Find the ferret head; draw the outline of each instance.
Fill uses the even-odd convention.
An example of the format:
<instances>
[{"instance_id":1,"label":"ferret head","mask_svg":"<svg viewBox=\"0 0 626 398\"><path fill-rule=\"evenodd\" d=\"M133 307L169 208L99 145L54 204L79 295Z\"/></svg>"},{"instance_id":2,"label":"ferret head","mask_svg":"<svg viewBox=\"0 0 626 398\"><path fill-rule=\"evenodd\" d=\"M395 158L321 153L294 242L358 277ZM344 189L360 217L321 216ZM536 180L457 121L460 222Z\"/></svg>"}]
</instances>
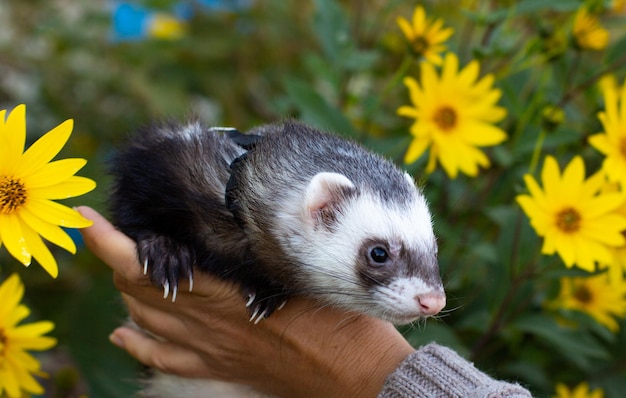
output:
<instances>
[{"instance_id":1,"label":"ferret head","mask_svg":"<svg viewBox=\"0 0 626 398\"><path fill-rule=\"evenodd\" d=\"M297 251L303 266L303 288L318 297L322 297L329 303L387 320L396 324L407 324L419 318L435 315L445 306L445 296L438 268L436 240L432 228L431 217L424 198L415 186L411 177L406 174L404 183L410 184L411 197L394 200L356 185L343 174L324 172L314 176L306 186L299 210L304 225L300 231L291 235L289 245L291 250Z\"/></svg>"}]
</instances>

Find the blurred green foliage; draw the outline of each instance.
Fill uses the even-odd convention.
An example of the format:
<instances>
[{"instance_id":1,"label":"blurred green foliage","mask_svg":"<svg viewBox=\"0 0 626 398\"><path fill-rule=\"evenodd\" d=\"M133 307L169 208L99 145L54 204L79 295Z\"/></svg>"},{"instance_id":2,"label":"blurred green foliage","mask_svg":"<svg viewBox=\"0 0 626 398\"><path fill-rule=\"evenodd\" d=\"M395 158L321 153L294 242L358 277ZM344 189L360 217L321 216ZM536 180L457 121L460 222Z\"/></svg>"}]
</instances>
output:
<instances>
[{"instance_id":1,"label":"blurred green foliage","mask_svg":"<svg viewBox=\"0 0 626 398\"><path fill-rule=\"evenodd\" d=\"M408 121L396 115L396 108L409 102L402 80L404 75L418 75L419 61L412 59L395 21L398 16L411 17L415 3L403 1L314 0L305 2L259 1L242 10L197 10L187 22L186 35L176 40L143 39L131 41L113 40L112 10L115 4L107 1L36 0L0 2L0 108L7 109L26 102L30 142L65 119L75 119L74 134L61 155L86 158L90 162L80 174L98 181L97 191L67 204L86 204L106 213L107 191L106 161L113 149L128 134L151 119L180 118L196 113L209 124L235 126L242 130L291 116L355 139L401 163L410 138ZM621 83L625 75L626 33L625 14L608 14L604 20L612 35L610 46L603 52L576 51L569 33L572 16L583 1L498 0L485 2L425 1L427 10L456 29L447 46L458 54L462 64L478 58L482 73L493 73L503 94L500 104L509 110L502 127L510 134L508 142L487 151L494 165L476 178L460 177L451 181L440 169L429 175L424 174L425 158L406 167L423 186L432 206L440 248L440 262L448 296L448 308L440 318L402 329L406 337L416 346L434 340L450 346L496 377L520 381L540 397L552 394L557 381L574 385L583 380L603 389L608 397L621 397L626 388L626 324L622 318L619 331L614 335L582 313L562 313L560 319L545 310L543 303L557 295L559 277L583 273L563 266L558 256L541 256L541 243L513 198L524 191L522 177L528 170L546 121L541 112L548 106L557 106L564 111L564 121L551 126L539 149L567 162L575 154L582 154L590 170L598 170L602 158L586 144L585 137L602 129L595 115L603 106L596 84L602 72L614 72ZM50 397L80 396L101 397L129 396L138 365L108 344L107 334L126 317L108 269L81 246L76 257L55 249L61 276L54 281L37 266L27 270L0 251L1 273L19 272L26 285L26 299L36 318L54 320L60 347L39 357L52 377L45 382ZM168 13L176 1L145 1L139 3ZM586 2L590 8L605 10L609 2L599 0Z\"/></svg>"}]
</instances>

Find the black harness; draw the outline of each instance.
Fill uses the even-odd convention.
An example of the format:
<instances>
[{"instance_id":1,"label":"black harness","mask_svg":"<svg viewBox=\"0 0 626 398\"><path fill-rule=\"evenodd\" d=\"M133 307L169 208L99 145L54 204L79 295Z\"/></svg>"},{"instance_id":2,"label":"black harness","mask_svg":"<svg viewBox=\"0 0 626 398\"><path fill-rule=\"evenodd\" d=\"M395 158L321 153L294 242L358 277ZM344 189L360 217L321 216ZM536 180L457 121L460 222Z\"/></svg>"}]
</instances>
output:
<instances>
[{"instance_id":1,"label":"black harness","mask_svg":"<svg viewBox=\"0 0 626 398\"><path fill-rule=\"evenodd\" d=\"M233 160L230 164L230 176L225 189L225 200L226 206L231 212L240 226L243 226L243 222L239 216L239 201L236 195L238 169L247 158L249 151L253 149L262 136L253 134L244 134L235 129L229 129L226 134L234 143L245 150L245 152Z\"/></svg>"}]
</instances>

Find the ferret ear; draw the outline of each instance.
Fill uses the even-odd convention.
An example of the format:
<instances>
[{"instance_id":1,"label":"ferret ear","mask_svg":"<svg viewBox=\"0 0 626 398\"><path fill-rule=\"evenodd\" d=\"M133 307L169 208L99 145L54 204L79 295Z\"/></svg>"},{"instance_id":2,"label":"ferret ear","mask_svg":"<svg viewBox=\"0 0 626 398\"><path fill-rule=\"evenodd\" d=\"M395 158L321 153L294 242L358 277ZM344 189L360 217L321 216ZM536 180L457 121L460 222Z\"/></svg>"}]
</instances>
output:
<instances>
[{"instance_id":1,"label":"ferret ear","mask_svg":"<svg viewBox=\"0 0 626 398\"><path fill-rule=\"evenodd\" d=\"M415 186L415 181L414 179L408 172L404 172L404 176L405 178L410 184Z\"/></svg>"},{"instance_id":2,"label":"ferret ear","mask_svg":"<svg viewBox=\"0 0 626 398\"><path fill-rule=\"evenodd\" d=\"M315 227L322 225L329 227L333 225L337 217L337 212L342 204L355 190L355 186L348 178L341 174L328 172L323 172L315 175L309 183L306 189L304 199L304 204L305 218Z\"/></svg>"}]
</instances>

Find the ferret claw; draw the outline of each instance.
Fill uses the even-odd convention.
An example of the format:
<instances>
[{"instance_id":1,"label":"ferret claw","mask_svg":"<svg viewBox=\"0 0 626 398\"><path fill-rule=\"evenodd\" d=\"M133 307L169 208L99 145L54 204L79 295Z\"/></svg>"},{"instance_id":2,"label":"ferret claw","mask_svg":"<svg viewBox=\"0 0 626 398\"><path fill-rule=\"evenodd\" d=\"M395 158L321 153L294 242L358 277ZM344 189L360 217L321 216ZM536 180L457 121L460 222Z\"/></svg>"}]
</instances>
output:
<instances>
[{"instance_id":1,"label":"ferret claw","mask_svg":"<svg viewBox=\"0 0 626 398\"><path fill-rule=\"evenodd\" d=\"M172 298L172 302L175 302L176 301L177 293L178 288L176 284L173 289Z\"/></svg>"},{"instance_id":2,"label":"ferret claw","mask_svg":"<svg viewBox=\"0 0 626 398\"><path fill-rule=\"evenodd\" d=\"M256 293L250 293L248 296L249 299L248 300L246 304L246 308L250 307L250 306L254 301L256 297Z\"/></svg>"},{"instance_id":3,"label":"ferret claw","mask_svg":"<svg viewBox=\"0 0 626 398\"><path fill-rule=\"evenodd\" d=\"M148 271L148 261L147 257L144 261L143 268L143 274L146 275L147 275Z\"/></svg>"},{"instance_id":4,"label":"ferret claw","mask_svg":"<svg viewBox=\"0 0 626 398\"><path fill-rule=\"evenodd\" d=\"M170 287L169 285L169 281L166 280L163 284L164 292L164 296L162 297L166 300L169 295L169 291Z\"/></svg>"},{"instance_id":5,"label":"ferret claw","mask_svg":"<svg viewBox=\"0 0 626 398\"><path fill-rule=\"evenodd\" d=\"M254 322L255 325L258 324L261 320L266 318L267 313L267 309L260 314Z\"/></svg>"},{"instance_id":6,"label":"ferret claw","mask_svg":"<svg viewBox=\"0 0 626 398\"><path fill-rule=\"evenodd\" d=\"M253 322L253 319L254 321L259 311L259 306L256 306L254 311L253 312L249 321L249 322Z\"/></svg>"}]
</instances>

